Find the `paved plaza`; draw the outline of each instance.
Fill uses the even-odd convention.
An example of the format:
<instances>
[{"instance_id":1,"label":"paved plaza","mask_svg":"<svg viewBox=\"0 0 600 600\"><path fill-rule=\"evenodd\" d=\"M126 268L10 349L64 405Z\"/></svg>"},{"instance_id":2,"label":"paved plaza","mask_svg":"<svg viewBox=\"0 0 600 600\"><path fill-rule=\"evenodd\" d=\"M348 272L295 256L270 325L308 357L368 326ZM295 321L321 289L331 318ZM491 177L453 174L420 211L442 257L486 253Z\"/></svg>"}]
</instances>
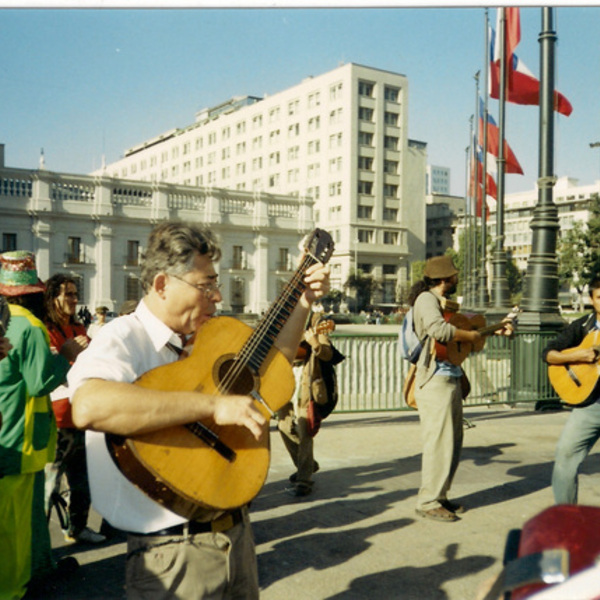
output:
<instances>
[{"instance_id":1,"label":"paved plaza","mask_svg":"<svg viewBox=\"0 0 600 600\"><path fill-rule=\"evenodd\" d=\"M507 408L497 407L486 409L468 409L463 456L451 497L465 504L468 510L457 523L439 523L418 518L413 510L420 477L420 431L416 412L387 413L333 414L324 424L315 441L317 459L320 465L313 495L299 499L288 496L284 490L293 467L276 430L272 432L272 463L267 483L251 508L257 544L262 600L348 600L371 599L426 600L474 600L480 586L500 570L507 532L519 527L553 502L549 485L555 444L569 411L535 413L530 407ZM119 537L100 547L65 546L55 518L51 525L57 556L75 555L82 567L58 589L47 589L44 599L124 599L124 541ZM583 504L600 505L600 489L594 482L600 467L600 455L596 452L587 459L580 482L580 499ZM95 513L91 523L97 527L100 519Z\"/></svg>"}]
</instances>

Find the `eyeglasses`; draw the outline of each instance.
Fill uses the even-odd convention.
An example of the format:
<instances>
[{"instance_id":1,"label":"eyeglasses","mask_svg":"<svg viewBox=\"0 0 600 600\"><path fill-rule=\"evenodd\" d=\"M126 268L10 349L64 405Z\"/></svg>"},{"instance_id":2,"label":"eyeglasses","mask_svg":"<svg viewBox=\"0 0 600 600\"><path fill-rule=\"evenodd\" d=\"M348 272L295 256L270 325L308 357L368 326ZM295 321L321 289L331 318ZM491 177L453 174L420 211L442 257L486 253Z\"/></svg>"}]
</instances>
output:
<instances>
[{"instance_id":1,"label":"eyeglasses","mask_svg":"<svg viewBox=\"0 0 600 600\"><path fill-rule=\"evenodd\" d=\"M197 284L191 283L173 274L169 273L169 276L183 282L199 291L208 299L212 297L221 290L223 284L215 283L201 283Z\"/></svg>"}]
</instances>

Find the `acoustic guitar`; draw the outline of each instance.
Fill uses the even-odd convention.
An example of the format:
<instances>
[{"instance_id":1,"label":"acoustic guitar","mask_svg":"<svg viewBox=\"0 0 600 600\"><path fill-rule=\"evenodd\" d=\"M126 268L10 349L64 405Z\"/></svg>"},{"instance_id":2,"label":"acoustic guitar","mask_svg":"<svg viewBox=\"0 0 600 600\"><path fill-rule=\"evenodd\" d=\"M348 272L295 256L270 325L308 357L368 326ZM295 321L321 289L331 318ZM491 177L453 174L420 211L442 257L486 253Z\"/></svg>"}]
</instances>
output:
<instances>
[{"instance_id":1,"label":"acoustic guitar","mask_svg":"<svg viewBox=\"0 0 600 600\"><path fill-rule=\"evenodd\" d=\"M269 467L269 418L289 400L294 391L295 383L290 362L273 344L292 313L306 287L303 281L307 268L318 262L327 263L335 247L330 234L317 228L307 240L304 257L295 273L254 330L233 317L214 317L198 330L192 351L188 357L149 371L137 380L136 384L149 389L198 391L209 394L241 394L253 397L257 408L268 418L258 442L246 427L238 426L219 426L209 419L127 438L110 434L106 436L108 449L116 464L124 475L151 498L178 514L192 520L206 509L229 510L245 505L255 497L263 486Z\"/></svg>"},{"instance_id":2,"label":"acoustic guitar","mask_svg":"<svg viewBox=\"0 0 600 600\"><path fill-rule=\"evenodd\" d=\"M316 334L319 335L330 333L335 330L335 321L330 319L319 322L314 329ZM308 353L308 348L309 344L303 340L298 347L296 355L295 360L299 361L305 359Z\"/></svg>"},{"instance_id":3,"label":"acoustic guitar","mask_svg":"<svg viewBox=\"0 0 600 600\"><path fill-rule=\"evenodd\" d=\"M486 318L482 315L475 315L469 316L462 313L449 313L445 312L445 317L448 322L460 329L467 330L476 330L483 336L476 342L469 342L453 340L445 343L436 342L436 354L438 359L448 361L454 365L460 366L471 352L478 352L482 350L485 344L485 337L501 329L506 325L506 321L498 322L490 325L486 325Z\"/></svg>"},{"instance_id":4,"label":"acoustic guitar","mask_svg":"<svg viewBox=\"0 0 600 600\"><path fill-rule=\"evenodd\" d=\"M596 330L588 333L579 346L563 350L561 354L566 355L582 349L593 349L595 353L595 363L573 363L548 366L548 376L552 386L562 401L569 405L576 406L584 406L593 402L598 398L598 391L600 379L600 331Z\"/></svg>"}]
</instances>

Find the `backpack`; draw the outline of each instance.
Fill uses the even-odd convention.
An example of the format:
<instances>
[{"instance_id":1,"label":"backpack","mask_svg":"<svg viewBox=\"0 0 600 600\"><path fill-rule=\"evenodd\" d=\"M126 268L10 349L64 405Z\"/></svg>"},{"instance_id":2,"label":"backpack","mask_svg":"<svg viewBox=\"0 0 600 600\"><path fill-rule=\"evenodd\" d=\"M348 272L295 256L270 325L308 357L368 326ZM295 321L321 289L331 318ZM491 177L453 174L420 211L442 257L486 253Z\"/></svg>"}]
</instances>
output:
<instances>
[{"instance_id":1,"label":"backpack","mask_svg":"<svg viewBox=\"0 0 600 600\"><path fill-rule=\"evenodd\" d=\"M413 364L416 364L423 348L423 340L420 340L417 335L414 328L413 313L413 308L410 308L404 317L399 335L399 341L400 355Z\"/></svg>"}]
</instances>

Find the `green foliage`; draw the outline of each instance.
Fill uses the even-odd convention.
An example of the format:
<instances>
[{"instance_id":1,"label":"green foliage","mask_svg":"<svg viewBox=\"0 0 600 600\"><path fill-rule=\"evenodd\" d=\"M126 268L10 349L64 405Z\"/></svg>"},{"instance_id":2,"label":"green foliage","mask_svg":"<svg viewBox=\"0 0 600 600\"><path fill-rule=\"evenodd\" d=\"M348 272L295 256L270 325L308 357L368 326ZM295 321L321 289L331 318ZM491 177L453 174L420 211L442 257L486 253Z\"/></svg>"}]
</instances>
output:
<instances>
[{"instance_id":1,"label":"green foliage","mask_svg":"<svg viewBox=\"0 0 600 600\"><path fill-rule=\"evenodd\" d=\"M565 286L574 288L581 294L585 285L590 278L592 274L600 272L600 198L597 193L591 196L590 208L591 214L587 227L583 223L578 221L574 222L572 228L562 233L558 245L558 269L560 283Z\"/></svg>"},{"instance_id":2,"label":"green foliage","mask_svg":"<svg viewBox=\"0 0 600 600\"><path fill-rule=\"evenodd\" d=\"M360 270L357 272L352 272L345 283L345 287L355 291L356 297L356 311L359 312L366 309L371 303L372 294L382 286L370 275L365 275Z\"/></svg>"}]
</instances>

